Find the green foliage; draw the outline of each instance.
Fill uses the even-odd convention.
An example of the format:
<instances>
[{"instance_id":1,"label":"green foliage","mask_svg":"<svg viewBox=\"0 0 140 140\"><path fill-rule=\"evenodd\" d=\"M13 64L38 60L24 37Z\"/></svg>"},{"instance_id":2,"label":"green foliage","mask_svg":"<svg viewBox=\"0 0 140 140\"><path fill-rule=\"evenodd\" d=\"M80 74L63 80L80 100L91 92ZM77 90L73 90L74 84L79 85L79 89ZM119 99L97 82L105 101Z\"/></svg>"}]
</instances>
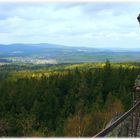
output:
<instances>
[{"instance_id":1,"label":"green foliage","mask_svg":"<svg viewBox=\"0 0 140 140\"><path fill-rule=\"evenodd\" d=\"M79 136L81 137L86 136L92 136L101 130L110 120L117 113L123 112L127 110L131 107L131 90L134 81L136 77L140 70L138 66L131 67L118 64L110 63L108 60L105 64L101 63L99 65L91 63L77 64L76 67L73 65L66 65L62 67L63 71L58 70L58 71L53 70L51 71L47 70L37 71L20 71L16 72L10 71L4 76L0 78L0 136L18 136L39 137L70 136L68 137Z\"/></svg>"}]
</instances>

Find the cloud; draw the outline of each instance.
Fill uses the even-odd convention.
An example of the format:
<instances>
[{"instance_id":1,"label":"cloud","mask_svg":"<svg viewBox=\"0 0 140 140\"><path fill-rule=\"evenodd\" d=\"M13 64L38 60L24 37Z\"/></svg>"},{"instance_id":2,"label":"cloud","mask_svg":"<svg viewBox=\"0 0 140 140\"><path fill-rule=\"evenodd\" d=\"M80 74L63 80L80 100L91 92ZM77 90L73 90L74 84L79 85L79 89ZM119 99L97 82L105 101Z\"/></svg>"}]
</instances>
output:
<instances>
[{"instance_id":1,"label":"cloud","mask_svg":"<svg viewBox=\"0 0 140 140\"><path fill-rule=\"evenodd\" d=\"M140 43L138 39L140 35L138 29L139 28L136 19L137 14L140 12L140 7L138 4L126 3L49 3L37 4L30 3L32 4L26 3L22 4L18 3L14 4L2 3L0 5L0 43L43 43L47 42L51 43L78 46L104 47L108 46L111 47L115 46L126 47L131 47L133 46L128 44L135 44L135 46L139 47L138 43ZM123 40L128 40L129 43L124 42L122 45Z\"/></svg>"}]
</instances>

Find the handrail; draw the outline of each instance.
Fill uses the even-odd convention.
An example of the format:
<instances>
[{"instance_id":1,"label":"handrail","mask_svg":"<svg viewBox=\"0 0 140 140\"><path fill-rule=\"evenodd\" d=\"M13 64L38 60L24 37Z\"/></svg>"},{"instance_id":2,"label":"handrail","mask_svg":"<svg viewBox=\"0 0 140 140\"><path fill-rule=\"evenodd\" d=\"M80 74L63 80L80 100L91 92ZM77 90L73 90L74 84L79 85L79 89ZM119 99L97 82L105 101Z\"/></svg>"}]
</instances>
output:
<instances>
[{"instance_id":1,"label":"handrail","mask_svg":"<svg viewBox=\"0 0 140 140\"><path fill-rule=\"evenodd\" d=\"M94 138L99 137L104 137L105 136L117 126L129 116L140 104L140 99L134 106L120 117L109 126L101 131L99 133L92 137L96 137Z\"/></svg>"}]
</instances>

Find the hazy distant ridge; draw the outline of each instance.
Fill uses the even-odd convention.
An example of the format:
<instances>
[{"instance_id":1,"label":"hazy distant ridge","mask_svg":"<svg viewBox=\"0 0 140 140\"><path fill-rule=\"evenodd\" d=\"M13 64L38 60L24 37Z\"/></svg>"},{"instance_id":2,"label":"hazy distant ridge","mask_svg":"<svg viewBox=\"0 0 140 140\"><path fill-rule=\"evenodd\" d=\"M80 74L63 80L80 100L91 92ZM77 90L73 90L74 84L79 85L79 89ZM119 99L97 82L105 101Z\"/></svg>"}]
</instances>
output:
<instances>
[{"instance_id":1,"label":"hazy distant ridge","mask_svg":"<svg viewBox=\"0 0 140 140\"><path fill-rule=\"evenodd\" d=\"M15 58L19 58L23 60L22 62L32 60L31 62L38 61L39 59L39 62L48 62L67 63L87 62L93 62L104 61L107 59L109 59L111 61L116 61L120 62L125 61L140 61L140 49L138 48L133 49L127 48L96 48L84 47L68 46L53 44L43 43L39 43L41 44L14 44L4 45L0 44L0 60L5 61L7 60L11 62L12 61L14 57L15 62L17 59Z\"/></svg>"}]
</instances>

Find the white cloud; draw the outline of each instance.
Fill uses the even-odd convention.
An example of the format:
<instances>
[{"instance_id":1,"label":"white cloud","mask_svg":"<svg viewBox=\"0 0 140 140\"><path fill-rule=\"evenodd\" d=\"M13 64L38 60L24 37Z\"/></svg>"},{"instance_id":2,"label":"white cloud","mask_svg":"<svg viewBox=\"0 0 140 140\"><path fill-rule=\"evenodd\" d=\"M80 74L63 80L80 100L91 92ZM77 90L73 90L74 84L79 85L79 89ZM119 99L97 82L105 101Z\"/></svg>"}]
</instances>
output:
<instances>
[{"instance_id":1,"label":"white cloud","mask_svg":"<svg viewBox=\"0 0 140 140\"><path fill-rule=\"evenodd\" d=\"M0 43L44 43L46 42L58 44L85 46L104 47L108 46L111 47L115 46L126 47L130 47L131 44L135 44L136 47L139 47L139 42L140 44L139 38L140 34L138 30L138 24L136 20L136 17L140 9L140 7L138 4L126 3L86 3L88 4L72 3L68 4L64 3L59 4L55 3L38 4L10 4L0 4ZM125 41L123 44L123 40L128 40L127 43Z\"/></svg>"}]
</instances>

